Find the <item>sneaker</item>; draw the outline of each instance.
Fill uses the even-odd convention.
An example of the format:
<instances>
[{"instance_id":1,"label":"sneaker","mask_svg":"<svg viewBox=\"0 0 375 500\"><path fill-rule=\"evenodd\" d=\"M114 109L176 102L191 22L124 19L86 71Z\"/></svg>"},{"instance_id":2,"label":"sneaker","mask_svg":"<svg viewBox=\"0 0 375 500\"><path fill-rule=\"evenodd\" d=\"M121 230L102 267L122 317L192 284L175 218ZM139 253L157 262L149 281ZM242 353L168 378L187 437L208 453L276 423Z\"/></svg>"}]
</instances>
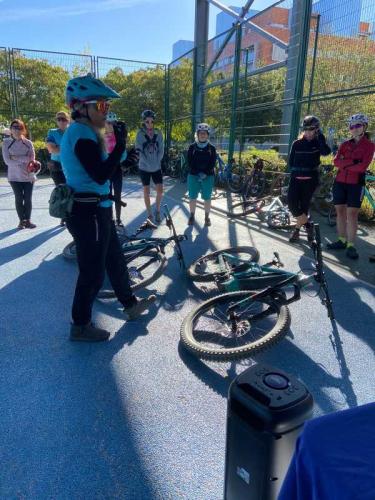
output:
<instances>
[{"instance_id":1,"label":"sneaker","mask_svg":"<svg viewBox=\"0 0 375 500\"><path fill-rule=\"evenodd\" d=\"M190 216L188 220L188 225L193 225L195 221L195 216L194 214L190 214Z\"/></svg>"},{"instance_id":2,"label":"sneaker","mask_svg":"<svg viewBox=\"0 0 375 500\"><path fill-rule=\"evenodd\" d=\"M70 333L70 341L96 342L105 341L110 337L110 332L100 328L96 327L91 323L82 326L73 324L72 323Z\"/></svg>"},{"instance_id":3,"label":"sneaker","mask_svg":"<svg viewBox=\"0 0 375 500\"><path fill-rule=\"evenodd\" d=\"M359 257L359 255L356 249L353 245L349 246L348 245L346 252L346 256L352 259L358 259Z\"/></svg>"},{"instance_id":4,"label":"sneaker","mask_svg":"<svg viewBox=\"0 0 375 500\"><path fill-rule=\"evenodd\" d=\"M61 219L60 222L60 226L63 227L65 226L65 219Z\"/></svg>"},{"instance_id":5,"label":"sneaker","mask_svg":"<svg viewBox=\"0 0 375 500\"><path fill-rule=\"evenodd\" d=\"M328 249L333 250L345 249L347 248L347 244L342 241L340 239L336 241L331 243L328 243L327 246Z\"/></svg>"},{"instance_id":6,"label":"sneaker","mask_svg":"<svg viewBox=\"0 0 375 500\"><path fill-rule=\"evenodd\" d=\"M375 253L373 256L372 254L369 258L369 262L375 263Z\"/></svg>"},{"instance_id":7,"label":"sneaker","mask_svg":"<svg viewBox=\"0 0 375 500\"><path fill-rule=\"evenodd\" d=\"M312 223L308 223L303 227L305 227L307 235L307 238L308 242L313 242L314 240L314 235L315 237L314 231L314 227Z\"/></svg>"},{"instance_id":8,"label":"sneaker","mask_svg":"<svg viewBox=\"0 0 375 500\"><path fill-rule=\"evenodd\" d=\"M122 219L117 219L116 222L116 226L119 227L124 228L124 225L122 221L120 220Z\"/></svg>"},{"instance_id":9,"label":"sneaker","mask_svg":"<svg viewBox=\"0 0 375 500\"><path fill-rule=\"evenodd\" d=\"M299 228L295 228L293 232L289 238L289 242L294 243L299 241L299 238L300 232Z\"/></svg>"},{"instance_id":10,"label":"sneaker","mask_svg":"<svg viewBox=\"0 0 375 500\"><path fill-rule=\"evenodd\" d=\"M155 214L155 222L158 224L162 223L161 222L161 216L160 211L156 211Z\"/></svg>"},{"instance_id":11,"label":"sneaker","mask_svg":"<svg viewBox=\"0 0 375 500\"><path fill-rule=\"evenodd\" d=\"M25 220L27 221L24 221L24 227L30 229L32 229L38 227L29 220Z\"/></svg>"},{"instance_id":12,"label":"sneaker","mask_svg":"<svg viewBox=\"0 0 375 500\"><path fill-rule=\"evenodd\" d=\"M147 219L149 221L153 223L154 221L153 215L152 214L148 214Z\"/></svg>"},{"instance_id":13,"label":"sneaker","mask_svg":"<svg viewBox=\"0 0 375 500\"><path fill-rule=\"evenodd\" d=\"M141 299L137 301L134 305L130 306L131 307L124 308L124 312L127 317L127 320L131 321L139 317L144 311L148 310L152 303L156 301L156 297L155 295L151 295L145 299Z\"/></svg>"},{"instance_id":14,"label":"sneaker","mask_svg":"<svg viewBox=\"0 0 375 500\"><path fill-rule=\"evenodd\" d=\"M17 229L21 229L20 230L25 228L25 221L20 221L17 227Z\"/></svg>"},{"instance_id":15,"label":"sneaker","mask_svg":"<svg viewBox=\"0 0 375 500\"><path fill-rule=\"evenodd\" d=\"M211 226L211 221L209 216L206 216L205 219L205 226L207 227Z\"/></svg>"}]
</instances>

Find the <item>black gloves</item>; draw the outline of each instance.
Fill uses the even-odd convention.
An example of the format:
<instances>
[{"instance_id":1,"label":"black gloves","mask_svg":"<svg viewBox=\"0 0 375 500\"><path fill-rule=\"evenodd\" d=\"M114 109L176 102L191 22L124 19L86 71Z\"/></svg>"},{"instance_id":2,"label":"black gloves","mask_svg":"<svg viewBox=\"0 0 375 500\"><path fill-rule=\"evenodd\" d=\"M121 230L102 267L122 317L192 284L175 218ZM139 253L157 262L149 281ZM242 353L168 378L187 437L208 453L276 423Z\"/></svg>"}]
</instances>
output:
<instances>
[{"instance_id":1,"label":"black gloves","mask_svg":"<svg viewBox=\"0 0 375 500\"><path fill-rule=\"evenodd\" d=\"M127 167L131 167L137 164L139 159L139 156L135 148L130 148L127 153L127 156L126 160L121 163L121 166L126 168Z\"/></svg>"},{"instance_id":2,"label":"black gloves","mask_svg":"<svg viewBox=\"0 0 375 500\"><path fill-rule=\"evenodd\" d=\"M118 122L113 123L113 128L116 141L116 144L120 145L124 147L126 146L127 133L127 129L125 123L121 121L116 121Z\"/></svg>"},{"instance_id":3,"label":"black gloves","mask_svg":"<svg viewBox=\"0 0 375 500\"><path fill-rule=\"evenodd\" d=\"M361 163L362 160L360 159L353 159L353 164L355 165Z\"/></svg>"}]
</instances>

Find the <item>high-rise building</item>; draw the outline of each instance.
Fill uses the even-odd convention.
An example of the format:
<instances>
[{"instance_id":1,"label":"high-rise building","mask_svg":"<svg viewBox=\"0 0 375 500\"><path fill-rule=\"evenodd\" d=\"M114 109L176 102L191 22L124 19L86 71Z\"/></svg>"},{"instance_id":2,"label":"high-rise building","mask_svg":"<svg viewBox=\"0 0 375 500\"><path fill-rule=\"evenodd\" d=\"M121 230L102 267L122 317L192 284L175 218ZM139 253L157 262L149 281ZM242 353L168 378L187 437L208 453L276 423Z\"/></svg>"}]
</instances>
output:
<instances>
[{"instance_id":1,"label":"high-rise building","mask_svg":"<svg viewBox=\"0 0 375 500\"><path fill-rule=\"evenodd\" d=\"M180 57L188 52L194 48L194 42L189 40L179 40L173 44L173 49L172 60L174 60Z\"/></svg>"},{"instance_id":2,"label":"high-rise building","mask_svg":"<svg viewBox=\"0 0 375 500\"><path fill-rule=\"evenodd\" d=\"M216 36L228 30L232 27L235 18L229 14L225 12L220 12L216 17ZM230 6L229 8L238 14L241 14L242 7ZM246 16L248 19L260 11L250 9Z\"/></svg>"},{"instance_id":3,"label":"high-rise building","mask_svg":"<svg viewBox=\"0 0 375 500\"><path fill-rule=\"evenodd\" d=\"M362 7L362 0L351 0L345 3L341 0L319 0L312 5L312 12L320 15L320 23L319 32L323 34L347 37L354 37L358 36L360 26Z\"/></svg>"}]
</instances>

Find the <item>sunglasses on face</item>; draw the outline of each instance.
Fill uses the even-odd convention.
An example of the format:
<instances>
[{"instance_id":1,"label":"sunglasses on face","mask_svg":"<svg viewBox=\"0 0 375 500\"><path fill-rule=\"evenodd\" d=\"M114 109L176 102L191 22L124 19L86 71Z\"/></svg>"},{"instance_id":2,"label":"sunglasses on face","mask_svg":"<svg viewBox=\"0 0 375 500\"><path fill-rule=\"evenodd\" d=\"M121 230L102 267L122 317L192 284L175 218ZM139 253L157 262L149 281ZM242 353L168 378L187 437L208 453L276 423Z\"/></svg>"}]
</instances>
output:
<instances>
[{"instance_id":1,"label":"sunglasses on face","mask_svg":"<svg viewBox=\"0 0 375 500\"><path fill-rule=\"evenodd\" d=\"M349 128L350 130L357 129L363 127L363 124L361 124L357 123L357 124L350 125Z\"/></svg>"},{"instance_id":2,"label":"sunglasses on face","mask_svg":"<svg viewBox=\"0 0 375 500\"><path fill-rule=\"evenodd\" d=\"M110 103L108 101L100 100L93 100L91 101L86 101L86 104L95 104L96 106L96 110L101 113L103 114L107 114L107 111L108 113L110 107Z\"/></svg>"},{"instance_id":3,"label":"sunglasses on face","mask_svg":"<svg viewBox=\"0 0 375 500\"><path fill-rule=\"evenodd\" d=\"M57 121L67 122L68 120L64 117L57 117Z\"/></svg>"},{"instance_id":4,"label":"sunglasses on face","mask_svg":"<svg viewBox=\"0 0 375 500\"><path fill-rule=\"evenodd\" d=\"M302 130L307 131L313 131L317 130L316 127L306 127Z\"/></svg>"},{"instance_id":5,"label":"sunglasses on face","mask_svg":"<svg viewBox=\"0 0 375 500\"><path fill-rule=\"evenodd\" d=\"M146 118L145 123L148 123L153 124L154 122L154 120L152 119L147 119Z\"/></svg>"},{"instance_id":6,"label":"sunglasses on face","mask_svg":"<svg viewBox=\"0 0 375 500\"><path fill-rule=\"evenodd\" d=\"M22 130L22 127L18 126L19 125L17 125L11 126L11 129L16 130Z\"/></svg>"}]
</instances>

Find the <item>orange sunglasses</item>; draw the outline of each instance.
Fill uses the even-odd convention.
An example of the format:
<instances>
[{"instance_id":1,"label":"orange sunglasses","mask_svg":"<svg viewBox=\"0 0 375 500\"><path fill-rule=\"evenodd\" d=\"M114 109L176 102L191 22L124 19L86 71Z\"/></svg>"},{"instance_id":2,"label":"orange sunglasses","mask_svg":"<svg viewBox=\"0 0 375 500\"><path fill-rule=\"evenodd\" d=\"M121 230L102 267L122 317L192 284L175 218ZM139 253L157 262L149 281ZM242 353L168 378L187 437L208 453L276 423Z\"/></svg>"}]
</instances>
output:
<instances>
[{"instance_id":1,"label":"orange sunglasses","mask_svg":"<svg viewBox=\"0 0 375 500\"><path fill-rule=\"evenodd\" d=\"M102 100L93 100L89 101L86 101L86 104L96 104L96 110L103 114L107 114L108 111L110 107L110 103L108 101Z\"/></svg>"}]
</instances>

